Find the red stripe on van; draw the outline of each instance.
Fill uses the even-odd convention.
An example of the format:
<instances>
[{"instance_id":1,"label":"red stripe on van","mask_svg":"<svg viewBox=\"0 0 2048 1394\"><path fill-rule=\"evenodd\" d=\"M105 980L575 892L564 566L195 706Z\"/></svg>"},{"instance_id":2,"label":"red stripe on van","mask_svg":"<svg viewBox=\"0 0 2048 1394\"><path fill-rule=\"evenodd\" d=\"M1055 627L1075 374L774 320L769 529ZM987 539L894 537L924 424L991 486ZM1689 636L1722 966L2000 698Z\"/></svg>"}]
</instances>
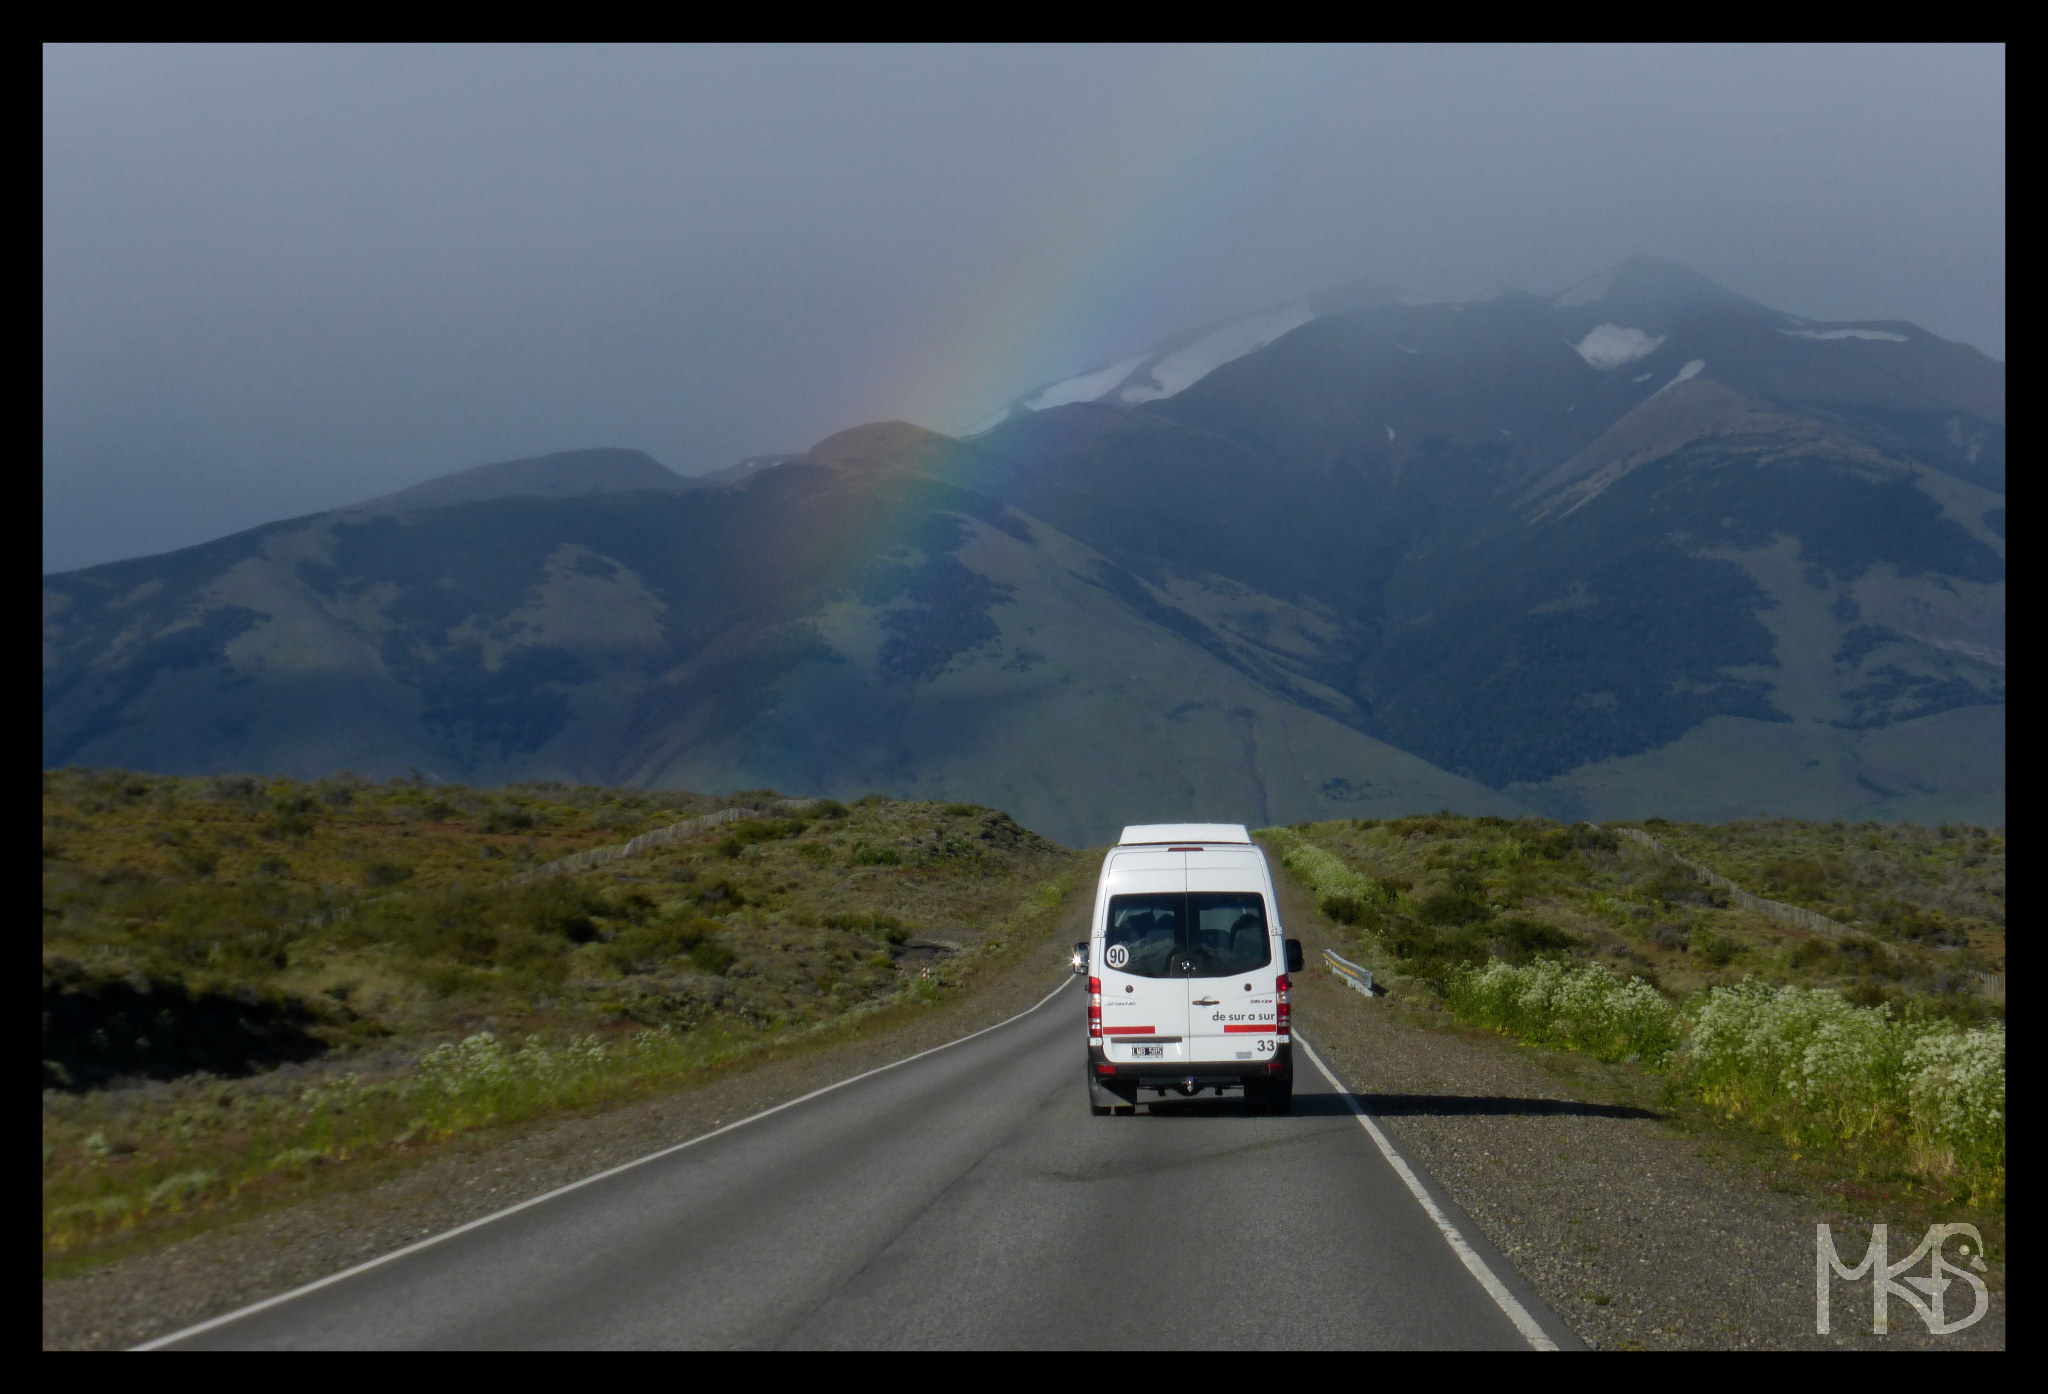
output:
<instances>
[{"instance_id":1,"label":"red stripe on van","mask_svg":"<svg viewBox=\"0 0 2048 1394\"><path fill-rule=\"evenodd\" d=\"M1277 1029L1276 1025L1268 1024L1264 1025L1227 1025L1223 1028L1226 1034L1247 1033L1275 1033Z\"/></svg>"},{"instance_id":2,"label":"red stripe on van","mask_svg":"<svg viewBox=\"0 0 2048 1394\"><path fill-rule=\"evenodd\" d=\"M1111 1026L1104 1028L1104 1035L1148 1035L1155 1034L1155 1027L1148 1025L1140 1026Z\"/></svg>"}]
</instances>

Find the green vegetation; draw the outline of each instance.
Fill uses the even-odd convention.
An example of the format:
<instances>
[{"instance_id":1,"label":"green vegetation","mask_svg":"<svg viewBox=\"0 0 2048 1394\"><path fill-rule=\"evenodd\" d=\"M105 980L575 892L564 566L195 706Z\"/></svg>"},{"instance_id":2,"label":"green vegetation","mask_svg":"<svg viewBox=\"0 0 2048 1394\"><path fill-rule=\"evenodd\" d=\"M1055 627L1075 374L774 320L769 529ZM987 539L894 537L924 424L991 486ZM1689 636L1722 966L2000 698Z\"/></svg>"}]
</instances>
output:
<instances>
[{"instance_id":1,"label":"green vegetation","mask_svg":"<svg viewBox=\"0 0 2048 1394\"><path fill-rule=\"evenodd\" d=\"M867 798L851 808L751 791L723 799L551 785L484 791L412 781L188 779L71 769L44 774L44 1202L46 1259L77 1262L291 1199L342 1175L396 1165L464 1131L681 1086L746 1056L843 1032L940 998L1062 903L1071 855L988 809ZM720 825L588 872L511 881L510 876L569 853L616 844L732 801L781 813Z\"/></svg>"},{"instance_id":2,"label":"green vegetation","mask_svg":"<svg viewBox=\"0 0 2048 1394\"><path fill-rule=\"evenodd\" d=\"M1599 828L1440 815L1424 818L1319 824L1261 834L1353 938L1353 952L1383 975L1435 991L1462 1021L1532 1042L1660 1069L1672 1088L1800 1146L1853 1158L1858 1169L1906 1175L1975 1204L2002 1208L2005 1186L2004 835L1982 829L1818 825L1776 820L1707 827L1650 821L1651 834L1762 894L1794 901L1802 887L1823 888L1802 902L1864 930L1837 942L1737 909L1671 862Z\"/></svg>"},{"instance_id":3,"label":"green vegetation","mask_svg":"<svg viewBox=\"0 0 2048 1394\"><path fill-rule=\"evenodd\" d=\"M1575 968L1552 958L1519 967L1498 959L1481 967L1461 967L1452 973L1445 1000L1461 1018L1541 1044L1585 1051L1605 1060L1634 1059L1660 1063L1679 1042L1678 1017L1671 1003L1641 978L1622 979L1595 964Z\"/></svg>"},{"instance_id":4,"label":"green vegetation","mask_svg":"<svg viewBox=\"0 0 2048 1394\"><path fill-rule=\"evenodd\" d=\"M1845 939L1824 938L1743 910L1671 861L1592 825L1439 814L1413 818L1332 822L1262 832L1281 860L1310 886L1331 918L1348 927L1369 964L1391 980L1419 980L1441 994L1458 967L1560 956L1642 979L1673 997L1745 981L1837 988L1855 1005L1927 1011L1968 1026L2004 1016L2004 837L2001 830L1861 828L1762 819L1718 827L1650 821L1641 826L1672 850L1697 859L1762 895L1811 906L1853 927ZM1827 896L1803 898L1768 871L1812 862L1830 840L1861 839Z\"/></svg>"},{"instance_id":5,"label":"green vegetation","mask_svg":"<svg viewBox=\"0 0 2048 1394\"><path fill-rule=\"evenodd\" d=\"M1673 851L1718 871L1759 895L1809 908L1842 922L1889 938L1932 947L1975 947L2002 955L2005 917L2005 839L2001 831L1951 824L1929 829L1908 824L1803 823L1785 819L1756 819L1718 825L1679 825L1651 819L1641 827Z\"/></svg>"},{"instance_id":6,"label":"green vegetation","mask_svg":"<svg viewBox=\"0 0 2048 1394\"><path fill-rule=\"evenodd\" d=\"M2006 1110L2004 1023L1966 1030L1921 1010L1896 1018L1889 1005L1857 1008L1836 991L1752 983L1710 989L1676 1005L1636 977L1625 982L1604 968L1543 961L1524 967L1498 962L1455 970L1445 1000L1460 1019L1540 1044L1585 1051L1610 1060L1627 1057L1666 1071L1672 1084L1733 1118L1744 1118L1801 1147L1877 1151L1930 1181L1955 1181L1955 1199L1996 1206L2004 1198Z\"/></svg>"}]
</instances>

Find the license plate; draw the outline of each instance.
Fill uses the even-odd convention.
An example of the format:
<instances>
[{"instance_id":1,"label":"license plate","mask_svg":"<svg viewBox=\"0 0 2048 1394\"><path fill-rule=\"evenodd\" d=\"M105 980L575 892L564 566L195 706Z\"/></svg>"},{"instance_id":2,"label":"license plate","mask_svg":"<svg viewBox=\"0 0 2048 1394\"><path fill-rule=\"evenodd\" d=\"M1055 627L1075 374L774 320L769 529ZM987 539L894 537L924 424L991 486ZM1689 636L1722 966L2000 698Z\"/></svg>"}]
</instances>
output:
<instances>
[{"instance_id":1,"label":"license plate","mask_svg":"<svg viewBox=\"0 0 2048 1394\"><path fill-rule=\"evenodd\" d=\"M1135 1045L1130 1048L1134 1059L1154 1059L1163 1058L1165 1053L1163 1045Z\"/></svg>"}]
</instances>

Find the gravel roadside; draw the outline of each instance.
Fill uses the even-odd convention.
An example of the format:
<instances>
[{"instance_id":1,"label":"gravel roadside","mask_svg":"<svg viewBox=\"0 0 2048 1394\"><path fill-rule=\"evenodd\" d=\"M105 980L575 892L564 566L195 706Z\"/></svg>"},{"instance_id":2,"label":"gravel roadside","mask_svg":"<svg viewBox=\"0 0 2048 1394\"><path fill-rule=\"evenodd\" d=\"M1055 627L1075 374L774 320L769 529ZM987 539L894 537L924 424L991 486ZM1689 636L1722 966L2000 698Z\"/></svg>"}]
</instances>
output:
<instances>
[{"instance_id":1,"label":"gravel roadside","mask_svg":"<svg viewBox=\"0 0 2048 1394\"><path fill-rule=\"evenodd\" d=\"M350 1267L420 1239L1003 1020L1030 1006L1065 979L1071 941L1084 936L1092 888L1078 888L1051 932L1010 967L961 1000L940 1004L905 1025L839 1045L763 1062L689 1090L598 1113L570 1116L466 1141L398 1177L370 1188L326 1197L43 1285L43 1348L120 1350Z\"/></svg>"},{"instance_id":2,"label":"gravel roadside","mask_svg":"<svg viewBox=\"0 0 2048 1394\"><path fill-rule=\"evenodd\" d=\"M1369 1000L1319 967L1322 948L1340 944L1306 892L1276 866L1285 924L1303 942L1311 963L1293 997L1303 1032L1408 1157L1431 1175L1575 1332L1601 1349L2004 1349L2006 1299L1998 1282L1983 1320L1952 1335L1934 1336L1894 1298L1888 1336L1870 1334L1870 1282L1833 1284L1831 1335L1815 1334L1815 1224L1830 1222L1846 1260L1862 1259L1865 1223L1887 1217L1849 1215L1814 1198L1774 1193L1761 1171L1715 1155L1713 1138L1684 1135L1658 1113L1656 1082L1642 1073L1446 1027L1449 1020L1388 997ZM1890 1258L1897 1263L1920 1239L1895 1227ZM1968 1314L1972 1293L1951 1293L1951 1318Z\"/></svg>"}]
</instances>

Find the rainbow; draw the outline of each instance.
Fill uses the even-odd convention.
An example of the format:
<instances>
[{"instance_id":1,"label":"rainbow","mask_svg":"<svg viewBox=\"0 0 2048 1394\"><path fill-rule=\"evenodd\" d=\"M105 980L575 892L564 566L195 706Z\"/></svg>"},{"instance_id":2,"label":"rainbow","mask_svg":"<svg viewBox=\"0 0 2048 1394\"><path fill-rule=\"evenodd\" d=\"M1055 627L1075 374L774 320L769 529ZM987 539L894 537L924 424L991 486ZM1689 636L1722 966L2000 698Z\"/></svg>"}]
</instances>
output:
<instances>
[{"instance_id":1,"label":"rainbow","mask_svg":"<svg viewBox=\"0 0 2048 1394\"><path fill-rule=\"evenodd\" d=\"M1339 83L1358 80L1345 49L1168 49L1155 54L1155 67L1130 84L1090 163L1073 169L1020 233L988 312L974 329L918 369L923 381L905 384L897 400L934 404L924 425L947 434L963 434L1032 385L1101 366L1138 349L1131 326L1151 307L1186 302L1177 289L1226 261L1268 208L1281 202L1281 181L1295 176L1292 163L1277 156L1317 121L1317 110ZM1123 352L1103 357L1111 343Z\"/></svg>"}]
</instances>

